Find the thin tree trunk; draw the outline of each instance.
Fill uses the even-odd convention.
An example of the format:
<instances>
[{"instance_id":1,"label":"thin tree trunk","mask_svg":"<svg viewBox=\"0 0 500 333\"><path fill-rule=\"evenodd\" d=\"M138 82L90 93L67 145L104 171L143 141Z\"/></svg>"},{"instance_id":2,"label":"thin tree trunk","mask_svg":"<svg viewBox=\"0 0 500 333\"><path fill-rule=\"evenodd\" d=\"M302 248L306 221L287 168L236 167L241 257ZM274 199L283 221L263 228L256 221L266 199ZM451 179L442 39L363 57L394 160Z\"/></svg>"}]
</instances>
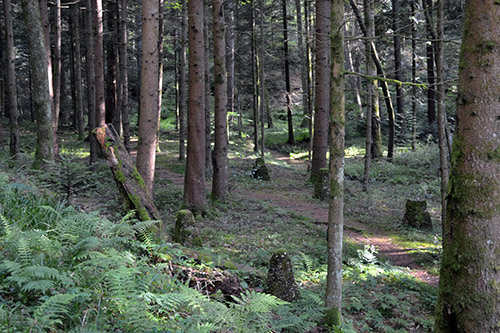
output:
<instances>
[{"instance_id":1,"label":"thin tree trunk","mask_svg":"<svg viewBox=\"0 0 500 333\"><path fill-rule=\"evenodd\" d=\"M205 98L204 67L204 50L205 52L203 30L203 0L188 0L189 54L189 76L188 129L187 156L184 189L184 205L188 208L196 212L203 212L206 210L205 177L205 111L204 104Z\"/></svg>"},{"instance_id":2,"label":"thin tree trunk","mask_svg":"<svg viewBox=\"0 0 500 333\"><path fill-rule=\"evenodd\" d=\"M162 106L163 92L163 74L164 68L163 64L164 52L164 14L164 2L160 0L159 5L159 25L157 46L158 50L158 56L159 60L158 65L158 71L159 75L158 82L158 94L157 109L158 117L157 115L158 124L156 132L156 151L161 153L160 144L159 146L160 138L160 126Z\"/></svg>"},{"instance_id":3,"label":"thin tree trunk","mask_svg":"<svg viewBox=\"0 0 500 333\"><path fill-rule=\"evenodd\" d=\"M53 114L52 118L54 130L54 144L55 142L54 151L55 155L59 157L59 150L57 140L57 135L59 123L59 119L61 106L61 71L62 67L61 54L61 23L61 0L55 0L54 7L53 6L54 12L54 24L53 22L54 30L53 75Z\"/></svg>"},{"instance_id":4,"label":"thin tree trunk","mask_svg":"<svg viewBox=\"0 0 500 333\"><path fill-rule=\"evenodd\" d=\"M258 74L260 83L260 108L259 108L261 128L260 153L262 159L264 159L265 143L265 132L266 104L264 99L266 95L265 74L264 48L265 39L264 36L264 0L259 0L260 18L260 36L258 52L259 52L259 61L260 61Z\"/></svg>"},{"instance_id":5,"label":"thin tree trunk","mask_svg":"<svg viewBox=\"0 0 500 333\"><path fill-rule=\"evenodd\" d=\"M283 33L284 55L285 83L286 99L287 111L288 133L288 143L293 144L295 140L294 139L293 127L292 108L291 94L290 73L288 38L287 12L287 0L282 0L283 27Z\"/></svg>"},{"instance_id":6,"label":"thin tree trunk","mask_svg":"<svg viewBox=\"0 0 500 333\"><path fill-rule=\"evenodd\" d=\"M433 124L436 120L436 94L435 79L435 75L434 62L435 64L433 43L427 43L426 47L427 57L426 61L427 63L427 76L429 88L427 90L427 116L429 124ZM432 0L422 0L422 3L425 15L427 36L430 39L435 40L436 38L434 31L432 17Z\"/></svg>"},{"instance_id":7,"label":"thin tree trunk","mask_svg":"<svg viewBox=\"0 0 500 333\"><path fill-rule=\"evenodd\" d=\"M394 53L395 73L395 79L401 82L403 81L402 64L401 46L400 27L400 21L399 17L400 11L400 0L392 0L393 30ZM404 109L404 100L403 89L402 85L398 84L397 83L396 87L396 98L397 114L400 125L400 136L402 143L406 142L406 117Z\"/></svg>"},{"instance_id":8,"label":"thin tree trunk","mask_svg":"<svg viewBox=\"0 0 500 333\"><path fill-rule=\"evenodd\" d=\"M213 172L212 195L214 199L224 201L228 194L228 172L227 149L228 142L227 129L227 95L226 62L226 49L224 18L222 8L223 0L212 0L213 13L214 59L214 81L215 85L214 102L214 111L215 131L214 140L215 142L213 156Z\"/></svg>"},{"instance_id":9,"label":"thin tree trunk","mask_svg":"<svg viewBox=\"0 0 500 333\"><path fill-rule=\"evenodd\" d=\"M119 26L119 40L120 46L119 59L120 91L120 105L119 105L122 118L124 146L129 153L131 149L130 138L130 128L129 111L128 107L129 103L128 92L128 56L127 45L128 41L127 30L127 12L128 0L120 0L119 17L120 15Z\"/></svg>"},{"instance_id":10,"label":"thin tree trunk","mask_svg":"<svg viewBox=\"0 0 500 333\"><path fill-rule=\"evenodd\" d=\"M102 0L93 0L93 16L95 28L94 29L94 57L95 85L96 115L95 113L96 122L96 126L100 127L105 124L105 93L104 70L103 36L103 13Z\"/></svg>"},{"instance_id":11,"label":"thin tree trunk","mask_svg":"<svg viewBox=\"0 0 500 333\"><path fill-rule=\"evenodd\" d=\"M90 164L96 163L98 156L97 147L97 142L92 132L96 126L96 107L95 74L94 51L93 26L93 17L92 0L86 0L85 5L86 9L85 22L85 28L86 32L85 36L86 52L86 62L87 84L88 87L87 92L88 116L89 137L90 145Z\"/></svg>"},{"instance_id":12,"label":"thin tree trunk","mask_svg":"<svg viewBox=\"0 0 500 333\"><path fill-rule=\"evenodd\" d=\"M417 87L413 85L412 90L412 150L416 150L417 132ZM416 35L416 23L412 22L411 25L412 62L412 83L416 84L416 59L417 55L416 40L415 41ZM411 9L411 16L414 17L416 12L415 9L415 1L410 1Z\"/></svg>"},{"instance_id":13,"label":"thin tree trunk","mask_svg":"<svg viewBox=\"0 0 500 333\"><path fill-rule=\"evenodd\" d=\"M234 118L235 106L235 38L235 9L236 3L233 1L227 1L226 4L224 15L226 22L226 34L225 38L226 42L226 48L227 52L226 56L227 80L227 112Z\"/></svg>"},{"instance_id":14,"label":"thin tree trunk","mask_svg":"<svg viewBox=\"0 0 500 333\"><path fill-rule=\"evenodd\" d=\"M329 126L330 94L331 94L330 83L330 75L331 53L330 26L331 0L318 0L316 3L316 82L314 128L311 172L311 180L316 182L316 178L319 174L319 170L327 167L328 136Z\"/></svg>"},{"instance_id":15,"label":"thin tree trunk","mask_svg":"<svg viewBox=\"0 0 500 333\"><path fill-rule=\"evenodd\" d=\"M306 54L307 64L306 71L307 69L306 83L307 99L308 121L308 131L310 142L308 152L308 161L312 161L313 131L313 107L314 103L313 98L313 85L312 87L314 67L313 60L312 45L313 43L311 33L311 26L312 28L311 18L310 1L304 1L305 33L306 31Z\"/></svg>"},{"instance_id":16,"label":"thin tree trunk","mask_svg":"<svg viewBox=\"0 0 500 333\"><path fill-rule=\"evenodd\" d=\"M182 7L181 14L180 52L179 69L179 131L180 135L179 144L180 145L179 152L179 160L181 161L185 160L185 155L186 121L186 112L187 108L186 101L186 46L187 40L186 35L187 23L186 25L187 9L186 0L181 0Z\"/></svg>"},{"instance_id":17,"label":"thin tree trunk","mask_svg":"<svg viewBox=\"0 0 500 333\"><path fill-rule=\"evenodd\" d=\"M255 11L255 4L256 0L252 0L252 8L251 12L252 22L252 29L251 33L252 43L251 54L252 52L252 76L253 98L253 122L254 144L254 151L257 152L259 151L259 137L258 133L259 109L260 109L259 104L260 100L259 93L260 95L259 76L258 74L259 70L259 56L257 50L256 24Z\"/></svg>"},{"instance_id":18,"label":"thin tree trunk","mask_svg":"<svg viewBox=\"0 0 500 333\"><path fill-rule=\"evenodd\" d=\"M71 4L71 14L73 29L74 55L76 59L74 62L74 80L77 83L74 85L75 97L75 104L76 108L75 112L76 116L76 123L80 141L83 140L85 128L84 123L83 105L82 78L82 70L81 65L82 61L80 44L79 13L79 3Z\"/></svg>"},{"instance_id":19,"label":"thin tree trunk","mask_svg":"<svg viewBox=\"0 0 500 333\"><path fill-rule=\"evenodd\" d=\"M304 48L304 33L302 11L301 0L295 0L296 13L297 27L298 52L300 59L300 73L301 79L302 97L302 101L303 121L301 126L306 126L309 112L307 108L308 104L308 93L306 88L307 84L307 57L306 52Z\"/></svg>"},{"instance_id":20,"label":"thin tree trunk","mask_svg":"<svg viewBox=\"0 0 500 333\"><path fill-rule=\"evenodd\" d=\"M15 64L14 41L13 24L12 9L10 0L3 0L4 9L5 29L6 34L5 45L6 57L5 61L6 65L5 69L8 104L9 108L9 118L10 122L9 126L10 136L10 155L15 157L20 151L19 117L19 111L17 103L17 92L16 85ZM3 136L0 145L3 150ZM0 113L0 123L3 116L3 113Z\"/></svg>"},{"instance_id":21,"label":"thin tree trunk","mask_svg":"<svg viewBox=\"0 0 500 333\"><path fill-rule=\"evenodd\" d=\"M344 39L343 35L344 15L344 0L333 0L331 11L331 44L332 48L331 89L330 134L331 138L330 151L330 192L328 226L327 236L328 240L327 250L328 258L327 283L325 301L326 312L325 317L325 323L330 326L341 325L342 281L342 253L344 216L343 212L344 204L344 175L345 105L344 60Z\"/></svg>"},{"instance_id":22,"label":"thin tree trunk","mask_svg":"<svg viewBox=\"0 0 500 333\"><path fill-rule=\"evenodd\" d=\"M368 192L368 188L370 177L370 173L372 153L372 123L374 102L374 94L377 94L377 80L367 79L366 110L366 136L364 169L363 188L363 192ZM367 30L369 34L365 40L366 70L368 76L373 77L376 73L371 54L370 39L374 36L372 35L374 24L372 6L372 0L364 0L363 3L364 13Z\"/></svg>"},{"instance_id":23,"label":"thin tree trunk","mask_svg":"<svg viewBox=\"0 0 500 333\"><path fill-rule=\"evenodd\" d=\"M209 19L210 15L209 4L210 0L204 0L204 42L205 46L204 59L205 91L205 101L204 105L205 113L205 162L206 174L212 174L211 134L211 114L210 91L210 50L209 27Z\"/></svg>"},{"instance_id":24,"label":"thin tree trunk","mask_svg":"<svg viewBox=\"0 0 500 333\"><path fill-rule=\"evenodd\" d=\"M153 195L153 189L156 151L158 124L158 106L159 56L158 44L159 32L159 0L143 0L142 5L142 51L141 60L142 64L141 69L141 93L140 98L141 108L141 112L139 116L139 128L138 132L139 136L137 151L137 160L136 164L138 172L140 173L151 196Z\"/></svg>"},{"instance_id":25,"label":"thin tree trunk","mask_svg":"<svg viewBox=\"0 0 500 333\"><path fill-rule=\"evenodd\" d=\"M34 0L22 0L22 4L30 49L30 57L33 76L33 96L37 121L37 144L36 144L34 168L43 168L47 162L54 160L54 139L53 134L51 100L49 88L48 62L46 55L45 39L44 37L38 1Z\"/></svg>"},{"instance_id":26,"label":"thin tree trunk","mask_svg":"<svg viewBox=\"0 0 500 333\"><path fill-rule=\"evenodd\" d=\"M120 137L122 134L122 122L120 110L117 103L118 95L117 79L118 77L118 35L117 31L118 9L118 2L109 0L106 3L106 28L107 26L106 37L104 40L106 62L105 89L105 95L106 123L112 123Z\"/></svg>"}]
</instances>

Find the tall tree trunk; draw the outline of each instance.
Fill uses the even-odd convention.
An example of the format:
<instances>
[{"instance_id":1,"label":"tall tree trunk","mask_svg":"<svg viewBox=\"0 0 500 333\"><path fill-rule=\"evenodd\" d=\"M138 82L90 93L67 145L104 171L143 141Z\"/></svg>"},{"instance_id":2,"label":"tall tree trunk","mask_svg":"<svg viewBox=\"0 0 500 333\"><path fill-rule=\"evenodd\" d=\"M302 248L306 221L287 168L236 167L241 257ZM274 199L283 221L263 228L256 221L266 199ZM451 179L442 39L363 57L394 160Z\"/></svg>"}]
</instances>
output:
<instances>
[{"instance_id":1,"label":"tall tree trunk","mask_svg":"<svg viewBox=\"0 0 500 333\"><path fill-rule=\"evenodd\" d=\"M389 126L388 153L387 158L391 161L393 157L394 147L395 127L395 123L394 110L390 93L387 82L382 79L381 84L385 102L388 114ZM365 37L368 36L368 30L366 26L363 21L360 10L356 4L353 0L349 0L349 2L358 22L359 25ZM371 45L371 52L373 60L377 69L377 75L386 78L385 72L383 68L376 49L374 42L372 40ZM372 124L375 125L375 122Z\"/></svg>"},{"instance_id":2,"label":"tall tree trunk","mask_svg":"<svg viewBox=\"0 0 500 333\"><path fill-rule=\"evenodd\" d=\"M344 127L345 121L344 44L343 30L344 20L344 0L333 0L331 11L331 42L332 50L331 85L330 134L331 138L330 151L330 192L328 226L327 238L328 242L327 248L328 258L327 282L325 304L326 310L325 323L330 326L341 325L342 279L342 252L344 215L343 217L344 197L344 149L345 131Z\"/></svg>"},{"instance_id":3,"label":"tall tree trunk","mask_svg":"<svg viewBox=\"0 0 500 333\"><path fill-rule=\"evenodd\" d=\"M205 52L203 31L204 27L203 22L203 0L189 0L188 5L189 49L189 72L188 117L188 129L187 156L184 189L184 206L197 212L206 210L205 179L205 111L204 107L205 95L204 70L204 50Z\"/></svg>"},{"instance_id":4,"label":"tall tree trunk","mask_svg":"<svg viewBox=\"0 0 500 333\"><path fill-rule=\"evenodd\" d=\"M400 0L392 0L393 30L394 54L395 71L394 76L395 79L402 82L403 81L401 49L400 24L399 13L400 15ZM396 98L397 114L400 125L400 136L402 143L406 142L406 117L404 109L404 100L403 89L402 85L398 84L396 86Z\"/></svg>"},{"instance_id":5,"label":"tall tree trunk","mask_svg":"<svg viewBox=\"0 0 500 333\"><path fill-rule=\"evenodd\" d=\"M210 49L209 26L209 19L210 15L209 4L210 0L204 0L204 30L203 28L205 48L204 57L205 93L204 99L205 98L204 108L205 110L205 162L206 174L212 174L211 134L211 114L210 91L211 82L210 79Z\"/></svg>"},{"instance_id":6,"label":"tall tree trunk","mask_svg":"<svg viewBox=\"0 0 500 333\"><path fill-rule=\"evenodd\" d=\"M158 82L157 109L158 117L157 115L158 124L156 132L156 148L157 152L161 152L159 143L160 139L160 132L159 130L160 126L162 106L163 92L163 74L164 68L163 64L164 52L164 15L165 17L164 8L164 2L160 0L159 5L159 25L157 46L158 50L158 56L159 60L158 65L158 71L159 75Z\"/></svg>"},{"instance_id":7,"label":"tall tree trunk","mask_svg":"<svg viewBox=\"0 0 500 333\"><path fill-rule=\"evenodd\" d=\"M128 0L120 0L119 17L119 41L120 45L119 54L119 62L120 90L119 88L120 96L120 102L119 106L122 119L123 132L124 146L129 153L131 149L130 140L130 128L129 111L128 104L129 106L128 87L128 54L127 45L128 41L127 30L127 10Z\"/></svg>"},{"instance_id":8,"label":"tall tree trunk","mask_svg":"<svg viewBox=\"0 0 500 333\"><path fill-rule=\"evenodd\" d=\"M493 1L468 0L465 5L465 23L459 66L459 76L457 106L457 120L453 143L452 161L446 218L443 224L443 253L441 263L439 294L436 309L436 321L435 332L497 332L500 320L500 292L498 285L500 274L498 267L500 260L500 184L499 180L500 170L500 123L498 115L500 108L499 92L500 88L500 57L498 51L500 47L500 6ZM438 3L439 17L442 21L442 4ZM437 33L441 35L441 23Z\"/></svg>"},{"instance_id":9,"label":"tall tree trunk","mask_svg":"<svg viewBox=\"0 0 500 333\"><path fill-rule=\"evenodd\" d=\"M185 159L185 149L186 127L186 113L187 109L186 100L186 70L185 72L186 64L186 46L187 40L186 35L187 23L186 25L187 9L186 0L181 0L182 7L181 14L180 52L179 67L178 72L179 70L179 137L180 135L179 144L179 160L182 161Z\"/></svg>"},{"instance_id":10,"label":"tall tree trunk","mask_svg":"<svg viewBox=\"0 0 500 333\"><path fill-rule=\"evenodd\" d=\"M105 124L105 93L104 70L103 36L103 13L102 0L93 0L92 6L93 4L94 34L94 56L95 86L96 112L95 116L96 120L96 126L100 127Z\"/></svg>"},{"instance_id":11,"label":"tall tree trunk","mask_svg":"<svg viewBox=\"0 0 500 333\"><path fill-rule=\"evenodd\" d=\"M224 201L228 194L228 172L227 149L228 142L227 129L227 95L226 64L226 49L224 18L222 8L223 0L212 0L213 16L214 56L214 82L215 86L214 101L214 111L215 131L214 140L215 142L213 156L213 172L212 195L214 199Z\"/></svg>"},{"instance_id":12,"label":"tall tree trunk","mask_svg":"<svg viewBox=\"0 0 500 333\"><path fill-rule=\"evenodd\" d=\"M115 129L120 136L122 135L122 124L121 114L117 103L118 95L117 79L118 73L118 52L117 48L118 44L117 22L118 18L118 3L115 1L107 0L106 3L106 37L104 40L106 63L105 69L106 73L105 78L105 95L106 123L112 123Z\"/></svg>"},{"instance_id":13,"label":"tall tree trunk","mask_svg":"<svg viewBox=\"0 0 500 333\"><path fill-rule=\"evenodd\" d=\"M35 153L35 161L32 167L39 168L43 168L47 162L54 160L54 139L53 135L51 99L50 95L49 86L48 64L46 55L45 40L42 26L39 6L37 0L22 0L22 4L27 32L30 51L30 56L33 79L33 96L37 121L37 141Z\"/></svg>"},{"instance_id":14,"label":"tall tree trunk","mask_svg":"<svg viewBox=\"0 0 500 333\"><path fill-rule=\"evenodd\" d=\"M378 93L377 80L367 79L366 108L366 143L365 147L366 151L365 156L363 186L363 191L367 193L370 177L370 172L372 155L373 137L372 130L373 132L373 110L376 102L375 99ZM376 71L373 62L371 53L370 40L373 36L374 24L372 6L372 0L364 0L363 3L365 22L367 29L368 35L365 41L366 69L368 77L372 77L376 75Z\"/></svg>"},{"instance_id":15,"label":"tall tree trunk","mask_svg":"<svg viewBox=\"0 0 500 333\"><path fill-rule=\"evenodd\" d=\"M306 52L304 48L304 33L302 11L301 0L295 0L296 13L297 27L298 52L300 59L300 71L302 94L302 101L303 121L301 126L306 126L308 117L309 110L307 110L308 102L308 95L306 87L307 83L307 57Z\"/></svg>"},{"instance_id":16,"label":"tall tree trunk","mask_svg":"<svg viewBox=\"0 0 500 333\"><path fill-rule=\"evenodd\" d=\"M235 41L235 13L236 1L227 1L226 4L224 15L226 22L226 34L225 38L226 44L226 60L227 82L227 111L233 118L235 110Z\"/></svg>"},{"instance_id":17,"label":"tall tree trunk","mask_svg":"<svg viewBox=\"0 0 500 333\"><path fill-rule=\"evenodd\" d=\"M54 30L54 37L53 60L53 114L52 119L54 130L54 144L55 142L54 152L57 157L59 154L59 150L57 142L57 134L59 122L59 118L61 106L61 72L62 68L61 51L61 31L62 27L61 16L61 0L55 0L54 7L53 6L54 14L54 24L53 22Z\"/></svg>"},{"instance_id":18,"label":"tall tree trunk","mask_svg":"<svg viewBox=\"0 0 500 333\"><path fill-rule=\"evenodd\" d=\"M153 194L153 186L155 165L158 123L158 106L159 56L158 44L159 32L159 0L146 0L142 2L142 51L141 60L142 64L141 69L141 93L140 97L141 111L139 118L139 135L136 166L138 171L144 179L144 182L150 193Z\"/></svg>"},{"instance_id":19,"label":"tall tree trunk","mask_svg":"<svg viewBox=\"0 0 500 333\"><path fill-rule=\"evenodd\" d=\"M251 7L251 16L252 24L251 37L252 41L251 50L252 56L252 77L253 99L253 119L254 149L254 153L259 151L258 129L259 109L259 83L258 79L259 63L259 56L257 51L256 22L255 4L256 0L252 0Z\"/></svg>"},{"instance_id":20,"label":"tall tree trunk","mask_svg":"<svg viewBox=\"0 0 500 333\"><path fill-rule=\"evenodd\" d=\"M414 85L412 88L412 150L416 150L417 132L417 87ZM417 61L416 63L417 56L416 39L417 27L415 22L411 22L411 36L412 42L411 40L412 50L412 83L416 85L416 81L417 75L416 70ZM415 1L412 0L410 3L411 7L411 16L414 17L416 13L415 8Z\"/></svg>"},{"instance_id":21,"label":"tall tree trunk","mask_svg":"<svg viewBox=\"0 0 500 333\"><path fill-rule=\"evenodd\" d=\"M10 126L9 124L10 136L10 154L15 157L20 151L20 144L19 121L18 122L19 112L17 102L17 92L16 85L15 64L14 41L12 9L10 0L3 0L6 38L5 40L6 66L5 70L6 74L6 86L9 110ZM0 123L3 116L3 113L0 113ZM3 147L3 142L1 146Z\"/></svg>"},{"instance_id":22,"label":"tall tree trunk","mask_svg":"<svg viewBox=\"0 0 500 333\"><path fill-rule=\"evenodd\" d=\"M77 128L80 140L83 140L85 128L84 123L83 104L82 79L81 56L79 20L79 3L71 4L71 13L73 33L74 53L74 57L77 59L74 62L74 80L77 83L74 85L75 95L75 103L76 109L75 111Z\"/></svg>"},{"instance_id":23,"label":"tall tree trunk","mask_svg":"<svg viewBox=\"0 0 500 333\"><path fill-rule=\"evenodd\" d=\"M259 97L260 101L260 109L259 107L261 129L260 152L261 158L264 159L265 143L265 129L266 107L265 98L266 94L265 75L264 47L265 40L264 33L264 26L265 28L264 19L264 0L260 0L259 3L260 33L259 46L258 50L259 56L259 69L258 73L260 85Z\"/></svg>"},{"instance_id":24,"label":"tall tree trunk","mask_svg":"<svg viewBox=\"0 0 500 333\"><path fill-rule=\"evenodd\" d=\"M426 58L427 66L427 78L429 87L427 90L427 116L429 124L433 124L436 120L436 89L435 84L434 53L433 42L426 44L427 60ZM433 8L432 0L422 0L422 3L425 15L426 24L427 38L434 40L436 39L434 32L432 17L432 6Z\"/></svg>"},{"instance_id":25,"label":"tall tree trunk","mask_svg":"<svg viewBox=\"0 0 500 333\"><path fill-rule=\"evenodd\" d=\"M287 111L288 133L288 143L293 145L294 141L292 110L291 92L290 77L289 51L288 44L288 36L287 13L287 0L282 0L283 27L283 34L284 56L285 82L286 99Z\"/></svg>"},{"instance_id":26,"label":"tall tree trunk","mask_svg":"<svg viewBox=\"0 0 500 333\"><path fill-rule=\"evenodd\" d=\"M94 51L93 26L93 17L92 0L86 0L85 5L86 9L85 22L85 26L86 62L87 84L88 124L89 130L90 152L90 164L96 163L98 156L97 147L97 142L92 132L96 127L96 107L95 74Z\"/></svg>"},{"instance_id":27,"label":"tall tree trunk","mask_svg":"<svg viewBox=\"0 0 500 333\"><path fill-rule=\"evenodd\" d=\"M327 167L328 134L329 128L330 92L330 72L326 69L330 68L331 59L330 36L330 17L327 13L331 13L331 0L316 0L316 82L314 128L311 172L311 180L315 181L320 169Z\"/></svg>"},{"instance_id":28,"label":"tall tree trunk","mask_svg":"<svg viewBox=\"0 0 500 333\"><path fill-rule=\"evenodd\" d=\"M306 51L307 66L306 68L307 72L306 81L307 101L308 119L308 131L310 142L308 152L308 161L312 161L313 131L313 103L314 105L313 96L313 74L314 70L313 59L313 54L312 50L313 46L313 40L311 30L312 24L311 5L310 1L304 1L304 15L305 21L306 43L305 47Z\"/></svg>"}]
</instances>

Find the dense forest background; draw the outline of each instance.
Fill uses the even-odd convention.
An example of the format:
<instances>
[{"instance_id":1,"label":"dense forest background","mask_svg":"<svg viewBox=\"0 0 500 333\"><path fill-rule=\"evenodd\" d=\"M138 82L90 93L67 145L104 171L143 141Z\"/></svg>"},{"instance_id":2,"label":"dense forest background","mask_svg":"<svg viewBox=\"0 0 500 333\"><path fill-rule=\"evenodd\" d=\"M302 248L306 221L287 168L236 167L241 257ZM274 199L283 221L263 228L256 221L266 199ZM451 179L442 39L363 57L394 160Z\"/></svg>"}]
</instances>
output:
<instances>
[{"instance_id":1,"label":"dense forest background","mask_svg":"<svg viewBox=\"0 0 500 333\"><path fill-rule=\"evenodd\" d=\"M61 1L2 0L0 84L1 143L0 246L0 324L4 331L94 331L349 332L431 331L437 297L449 174L459 92L459 56L464 27L465 1L429 0L356 1L200 0L160 1L111 0ZM416 224L409 222L412 202L421 203ZM487 53L497 48L485 41L481 49ZM333 110L343 99L342 116ZM341 283L332 282L336 273Z\"/></svg>"}]
</instances>

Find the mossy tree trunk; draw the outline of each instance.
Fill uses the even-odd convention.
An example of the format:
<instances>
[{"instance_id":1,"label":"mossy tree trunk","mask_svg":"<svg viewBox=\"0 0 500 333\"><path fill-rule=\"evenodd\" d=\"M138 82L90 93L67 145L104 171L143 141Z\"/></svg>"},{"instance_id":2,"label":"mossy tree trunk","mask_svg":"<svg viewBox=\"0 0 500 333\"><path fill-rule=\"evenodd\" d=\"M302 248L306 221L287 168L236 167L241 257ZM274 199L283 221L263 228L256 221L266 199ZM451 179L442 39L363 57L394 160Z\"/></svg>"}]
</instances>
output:
<instances>
[{"instance_id":1,"label":"mossy tree trunk","mask_svg":"<svg viewBox=\"0 0 500 333\"><path fill-rule=\"evenodd\" d=\"M121 142L120 138L112 125L104 125L95 129L94 134L101 147L108 164L112 170L115 181L120 192L124 198L126 206L131 209L136 210L138 219L142 221L153 220L160 220L160 216L153 202L152 197L143 179L137 170L125 147Z\"/></svg>"},{"instance_id":2,"label":"mossy tree trunk","mask_svg":"<svg viewBox=\"0 0 500 333\"><path fill-rule=\"evenodd\" d=\"M341 319L342 284L342 260L343 228L344 218L343 214L344 200L344 154L345 132L345 93L344 70L344 38L343 34L344 16L344 0L333 0L331 11L331 56L332 60L331 69L330 135L331 139L330 150L330 188L328 230L327 260L328 264L325 304L326 309L325 320L326 325L340 325Z\"/></svg>"},{"instance_id":3,"label":"mossy tree trunk","mask_svg":"<svg viewBox=\"0 0 500 333\"><path fill-rule=\"evenodd\" d=\"M499 267L500 257L500 118L498 112L500 108L500 82L498 78L500 74L500 6L498 1L471 0L466 2L465 15L465 27L459 65L459 80L457 104L457 123L454 138L448 200L447 216L443 226L443 252L440 276L440 287L436 312L436 332L497 332L500 319L500 271Z\"/></svg>"}]
</instances>

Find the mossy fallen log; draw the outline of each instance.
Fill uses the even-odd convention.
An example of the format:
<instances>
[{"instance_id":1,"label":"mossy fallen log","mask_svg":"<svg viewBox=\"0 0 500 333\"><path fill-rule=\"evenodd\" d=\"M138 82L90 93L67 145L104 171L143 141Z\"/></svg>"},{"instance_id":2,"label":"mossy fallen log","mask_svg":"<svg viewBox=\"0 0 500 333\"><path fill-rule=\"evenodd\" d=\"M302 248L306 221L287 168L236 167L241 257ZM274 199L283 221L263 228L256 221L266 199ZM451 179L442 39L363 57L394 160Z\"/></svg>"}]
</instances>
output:
<instances>
[{"instance_id":1,"label":"mossy fallen log","mask_svg":"<svg viewBox=\"0 0 500 333\"><path fill-rule=\"evenodd\" d=\"M105 158L112 172L119 191L123 197L127 208L135 210L137 214L137 218L142 221L155 220L160 220L160 216L157 209L153 203L153 199L144 182L142 177L138 172L129 154L122 143L117 133L111 124L106 124L97 128L93 132L96 139L102 149Z\"/></svg>"}]
</instances>

